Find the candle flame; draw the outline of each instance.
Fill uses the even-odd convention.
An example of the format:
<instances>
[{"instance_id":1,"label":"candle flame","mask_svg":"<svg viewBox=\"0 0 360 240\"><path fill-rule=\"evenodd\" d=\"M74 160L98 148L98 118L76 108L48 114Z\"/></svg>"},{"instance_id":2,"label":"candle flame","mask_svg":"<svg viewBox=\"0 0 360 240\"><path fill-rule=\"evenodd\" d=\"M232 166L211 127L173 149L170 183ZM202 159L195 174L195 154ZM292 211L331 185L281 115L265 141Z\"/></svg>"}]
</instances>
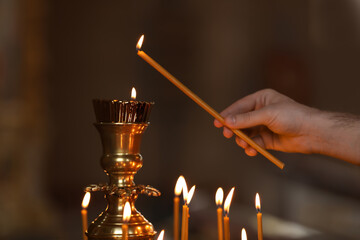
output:
<instances>
[{"instance_id":1,"label":"candle flame","mask_svg":"<svg viewBox=\"0 0 360 240\"><path fill-rule=\"evenodd\" d=\"M139 51L141 49L144 39L144 35L142 35L139 40L136 46L136 49Z\"/></svg>"},{"instance_id":2,"label":"candle flame","mask_svg":"<svg viewBox=\"0 0 360 240\"><path fill-rule=\"evenodd\" d=\"M186 205L188 196L188 191L187 184L185 179L185 177L182 185L182 189L184 202Z\"/></svg>"},{"instance_id":3,"label":"candle flame","mask_svg":"<svg viewBox=\"0 0 360 240\"><path fill-rule=\"evenodd\" d=\"M192 198L194 194L196 186L194 185L190 190L187 195L187 205L189 205Z\"/></svg>"},{"instance_id":4,"label":"candle flame","mask_svg":"<svg viewBox=\"0 0 360 240\"><path fill-rule=\"evenodd\" d=\"M222 205L223 201L224 193L222 188L220 186L217 190L215 197L215 199L216 205L220 207Z\"/></svg>"},{"instance_id":5,"label":"candle flame","mask_svg":"<svg viewBox=\"0 0 360 240\"><path fill-rule=\"evenodd\" d=\"M131 93L131 99L134 100L136 99L136 90L133 86Z\"/></svg>"},{"instance_id":6,"label":"candle flame","mask_svg":"<svg viewBox=\"0 0 360 240\"><path fill-rule=\"evenodd\" d=\"M162 230L159 235L157 239L158 240L163 240L164 236L164 230Z\"/></svg>"},{"instance_id":7,"label":"candle flame","mask_svg":"<svg viewBox=\"0 0 360 240\"><path fill-rule=\"evenodd\" d=\"M227 215L229 212L230 207L233 196L234 191L235 187L233 187L230 191L225 200L224 207L225 214Z\"/></svg>"},{"instance_id":8,"label":"candle flame","mask_svg":"<svg viewBox=\"0 0 360 240\"><path fill-rule=\"evenodd\" d=\"M124 206L123 213L123 221L124 223L128 223L130 219L131 215L131 207L129 202L126 202Z\"/></svg>"},{"instance_id":9,"label":"candle flame","mask_svg":"<svg viewBox=\"0 0 360 240\"><path fill-rule=\"evenodd\" d=\"M241 236L241 240L247 240L247 236L245 228L242 228Z\"/></svg>"},{"instance_id":10,"label":"candle flame","mask_svg":"<svg viewBox=\"0 0 360 240\"><path fill-rule=\"evenodd\" d=\"M85 210L88 206L90 201L91 196L90 192L86 192L83 199L82 204L82 206Z\"/></svg>"},{"instance_id":11,"label":"candle flame","mask_svg":"<svg viewBox=\"0 0 360 240\"><path fill-rule=\"evenodd\" d=\"M180 176L179 177L176 183L176 185L174 191L175 195L178 196L181 194L184 184L185 180L183 176L182 175Z\"/></svg>"},{"instance_id":12,"label":"candle flame","mask_svg":"<svg viewBox=\"0 0 360 240\"><path fill-rule=\"evenodd\" d=\"M256 209L258 212L261 211L261 207L259 194L257 193L256 192L255 205Z\"/></svg>"}]
</instances>

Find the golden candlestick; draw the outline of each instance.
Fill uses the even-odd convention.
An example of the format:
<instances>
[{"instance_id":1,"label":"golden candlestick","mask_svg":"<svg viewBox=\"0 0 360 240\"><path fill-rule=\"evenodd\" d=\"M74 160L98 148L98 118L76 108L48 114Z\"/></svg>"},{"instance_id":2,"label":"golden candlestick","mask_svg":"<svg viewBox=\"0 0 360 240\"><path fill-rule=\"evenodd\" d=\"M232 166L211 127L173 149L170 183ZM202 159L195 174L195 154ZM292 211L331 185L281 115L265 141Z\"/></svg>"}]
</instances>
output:
<instances>
[{"instance_id":1,"label":"golden candlestick","mask_svg":"<svg viewBox=\"0 0 360 240\"><path fill-rule=\"evenodd\" d=\"M146 194L150 196L159 196L161 192L149 186L139 185L135 185L134 181L134 176L143 164L143 159L140 153L140 145L142 136L149 124L148 121L149 114L153 103L136 101L100 100L94 100L93 102L97 121L95 125L100 134L103 148L103 154L101 158L101 165L105 172L109 177L109 183L105 184L97 184L91 185L84 190L87 191L103 191L107 202L107 209L97 217L90 225L86 234L89 240L98 240L119 239L123 239L123 207L128 200L132 209L130 218L127 224L128 240L153 240L156 233L151 223L147 221L135 207L135 201L139 194Z\"/></svg>"}]
</instances>

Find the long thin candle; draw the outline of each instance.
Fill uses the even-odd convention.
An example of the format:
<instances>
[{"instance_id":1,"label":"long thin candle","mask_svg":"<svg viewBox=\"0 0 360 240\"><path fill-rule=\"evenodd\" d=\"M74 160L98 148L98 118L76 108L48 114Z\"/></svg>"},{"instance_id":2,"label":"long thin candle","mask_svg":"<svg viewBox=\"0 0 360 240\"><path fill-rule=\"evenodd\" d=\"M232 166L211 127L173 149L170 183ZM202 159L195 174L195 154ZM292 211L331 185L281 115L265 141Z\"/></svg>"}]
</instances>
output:
<instances>
[{"instance_id":1,"label":"long thin candle","mask_svg":"<svg viewBox=\"0 0 360 240\"><path fill-rule=\"evenodd\" d=\"M230 227L229 218L226 214L224 217L224 240L230 240Z\"/></svg>"},{"instance_id":2,"label":"long thin candle","mask_svg":"<svg viewBox=\"0 0 360 240\"><path fill-rule=\"evenodd\" d=\"M262 218L261 207L259 194L257 193L256 195L255 204L257 212L257 218L258 234L258 240L263 240L263 233L262 222Z\"/></svg>"},{"instance_id":3,"label":"long thin candle","mask_svg":"<svg viewBox=\"0 0 360 240\"><path fill-rule=\"evenodd\" d=\"M225 214L224 219L224 240L230 240L230 224L228 215L229 213L230 207L234 192L235 188L236 187L233 187L228 194L225 200L224 207Z\"/></svg>"},{"instance_id":4,"label":"long thin candle","mask_svg":"<svg viewBox=\"0 0 360 240\"><path fill-rule=\"evenodd\" d=\"M187 208L186 202L183 206L182 213L182 225L181 236L181 240L186 240L186 228L187 218L188 210L187 212L188 206Z\"/></svg>"},{"instance_id":5,"label":"long thin candle","mask_svg":"<svg viewBox=\"0 0 360 240\"><path fill-rule=\"evenodd\" d=\"M83 239L86 240L87 240L86 232L88 227L87 206L88 207L90 200L91 197L90 192L86 192L86 193L83 199L82 204L82 208L81 212L82 218L82 227Z\"/></svg>"},{"instance_id":6,"label":"long thin candle","mask_svg":"<svg viewBox=\"0 0 360 240\"><path fill-rule=\"evenodd\" d=\"M174 240L179 240L179 211L180 199L179 197L182 191L183 185L185 181L183 176L180 176L177 181L174 191L174 217L173 221L174 227L173 232L174 236Z\"/></svg>"},{"instance_id":7,"label":"long thin candle","mask_svg":"<svg viewBox=\"0 0 360 240\"><path fill-rule=\"evenodd\" d=\"M143 39L143 35L137 45L137 54L158 71L171 82L190 98L211 115L225 126L226 126L225 122L223 117L205 102L184 85L160 65L144 52L140 50ZM284 163L279 160L271 154L266 150L260 146L249 137L240 130L238 129L234 129L228 128L233 131L233 133L242 139L252 147L281 169L285 168L284 167Z\"/></svg>"},{"instance_id":8,"label":"long thin candle","mask_svg":"<svg viewBox=\"0 0 360 240\"><path fill-rule=\"evenodd\" d=\"M223 240L223 208L222 210L223 194L224 196L223 190L222 188L218 188L218 189L215 196L215 200L217 207L218 205L217 212L217 216L218 234L218 240Z\"/></svg>"}]
</instances>

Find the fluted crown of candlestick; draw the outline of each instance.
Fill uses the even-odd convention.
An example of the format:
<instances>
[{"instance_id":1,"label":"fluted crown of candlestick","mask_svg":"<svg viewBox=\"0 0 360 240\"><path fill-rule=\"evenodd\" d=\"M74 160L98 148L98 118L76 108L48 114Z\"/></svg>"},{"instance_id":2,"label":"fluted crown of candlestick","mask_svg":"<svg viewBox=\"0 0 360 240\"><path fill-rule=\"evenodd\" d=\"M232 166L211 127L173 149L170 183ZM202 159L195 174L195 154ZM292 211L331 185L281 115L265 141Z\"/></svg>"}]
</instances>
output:
<instances>
[{"instance_id":1,"label":"fluted crown of candlestick","mask_svg":"<svg viewBox=\"0 0 360 240\"><path fill-rule=\"evenodd\" d=\"M108 100L94 99L93 102L96 118L97 123L146 123L148 122L151 110L154 103L153 102L135 101L130 101Z\"/></svg>"}]
</instances>

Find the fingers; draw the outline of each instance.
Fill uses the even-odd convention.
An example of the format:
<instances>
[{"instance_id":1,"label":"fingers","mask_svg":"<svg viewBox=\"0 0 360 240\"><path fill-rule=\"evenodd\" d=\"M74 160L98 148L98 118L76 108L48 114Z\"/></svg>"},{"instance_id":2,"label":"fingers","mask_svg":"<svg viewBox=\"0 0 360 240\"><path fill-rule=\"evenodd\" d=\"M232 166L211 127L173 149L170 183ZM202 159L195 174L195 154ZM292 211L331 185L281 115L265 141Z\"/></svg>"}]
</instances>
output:
<instances>
[{"instance_id":1,"label":"fingers","mask_svg":"<svg viewBox=\"0 0 360 240\"><path fill-rule=\"evenodd\" d=\"M237 145L238 145L244 149L245 149L245 153L249 156L256 156L258 152L247 143L243 140L238 137L236 137L236 141ZM264 148L265 148L265 146L263 138L259 135L256 136L251 139L260 146Z\"/></svg>"},{"instance_id":2,"label":"fingers","mask_svg":"<svg viewBox=\"0 0 360 240\"><path fill-rule=\"evenodd\" d=\"M261 125L266 125L270 121L271 117L268 113L266 107L261 109L245 113L235 115L226 117L225 120L226 125L231 128L236 129L249 128Z\"/></svg>"}]
</instances>

